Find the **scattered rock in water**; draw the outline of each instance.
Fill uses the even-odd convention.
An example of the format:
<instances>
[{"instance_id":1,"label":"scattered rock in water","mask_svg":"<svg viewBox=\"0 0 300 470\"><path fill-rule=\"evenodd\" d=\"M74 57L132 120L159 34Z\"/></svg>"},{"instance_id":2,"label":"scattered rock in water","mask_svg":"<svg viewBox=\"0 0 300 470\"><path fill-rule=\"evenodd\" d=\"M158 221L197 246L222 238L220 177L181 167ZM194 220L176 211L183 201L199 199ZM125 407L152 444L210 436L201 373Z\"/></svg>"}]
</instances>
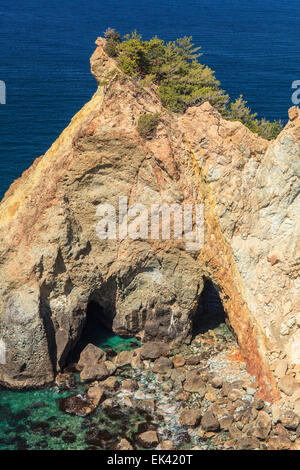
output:
<instances>
[{"instance_id":1,"label":"scattered rock in water","mask_svg":"<svg viewBox=\"0 0 300 470\"><path fill-rule=\"evenodd\" d=\"M113 420L122 420L127 421L128 419L125 414L120 407L119 404L112 403L111 406L105 406L103 409L103 410L108 417Z\"/></svg>"},{"instance_id":2,"label":"scattered rock in water","mask_svg":"<svg viewBox=\"0 0 300 470\"><path fill-rule=\"evenodd\" d=\"M38 442L37 445L38 448L42 449L46 449L48 447L48 443L47 440L43 439L43 440Z\"/></svg>"},{"instance_id":3,"label":"scattered rock in water","mask_svg":"<svg viewBox=\"0 0 300 470\"><path fill-rule=\"evenodd\" d=\"M157 450L176 450L174 446L174 445L171 440L164 440L166 441L162 441L157 448Z\"/></svg>"},{"instance_id":4,"label":"scattered rock in water","mask_svg":"<svg viewBox=\"0 0 300 470\"><path fill-rule=\"evenodd\" d=\"M95 365L105 361L106 359L106 353L100 348L92 344L88 344L83 350L80 355L80 358L77 365L78 369L81 370L88 366L95 366Z\"/></svg>"},{"instance_id":5,"label":"scattered rock in water","mask_svg":"<svg viewBox=\"0 0 300 470\"><path fill-rule=\"evenodd\" d=\"M112 434L106 429L97 429L95 428L88 431L85 436L85 442L90 446L94 446L106 449L107 448L112 447L116 444L116 440L113 434Z\"/></svg>"},{"instance_id":6,"label":"scattered rock in water","mask_svg":"<svg viewBox=\"0 0 300 470\"><path fill-rule=\"evenodd\" d=\"M298 427L299 423L299 417L292 411L286 411L280 415L280 421L282 424L286 429L295 431Z\"/></svg>"},{"instance_id":7,"label":"scattered rock in water","mask_svg":"<svg viewBox=\"0 0 300 470\"><path fill-rule=\"evenodd\" d=\"M184 366L186 361L185 360L184 356L183 356L179 354L174 356L173 355L172 360L174 368L182 367Z\"/></svg>"},{"instance_id":8,"label":"scattered rock in water","mask_svg":"<svg viewBox=\"0 0 300 470\"><path fill-rule=\"evenodd\" d=\"M137 409L145 411L149 413L153 413L154 412L156 408L156 404L154 400L141 400L137 402L136 407Z\"/></svg>"},{"instance_id":9,"label":"scattered rock in water","mask_svg":"<svg viewBox=\"0 0 300 470\"><path fill-rule=\"evenodd\" d=\"M69 373L60 373L56 376L55 383L61 391L62 390L69 390L75 387L76 383L74 375L73 375Z\"/></svg>"},{"instance_id":10,"label":"scattered rock in water","mask_svg":"<svg viewBox=\"0 0 300 470\"><path fill-rule=\"evenodd\" d=\"M278 383L279 389L288 396L292 396L297 390L299 387L299 383L298 385L295 379L292 375L286 375L280 379Z\"/></svg>"},{"instance_id":11,"label":"scattered rock in water","mask_svg":"<svg viewBox=\"0 0 300 470\"><path fill-rule=\"evenodd\" d=\"M98 380L103 380L110 376L112 374L111 373L104 362L99 364L86 365L82 370L80 374L80 378L81 382L86 382Z\"/></svg>"},{"instance_id":12,"label":"scattered rock in water","mask_svg":"<svg viewBox=\"0 0 300 470\"><path fill-rule=\"evenodd\" d=\"M132 351L123 350L125 351L121 351L117 356L115 356L113 361L116 367L121 368L125 366L129 366L130 365L133 358L133 357L137 357L138 352L135 350L130 350Z\"/></svg>"},{"instance_id":13,"label":"scattered rock in water","mask_svg":"<svg viewBox=\"0 0 300 470\"><path fill-rule=\"evenodd\" d=\"M93 405L92 400L88 400L86 396L78 395L74 395L69 397L60 399L59 402L59 409L64 412L69 414L73 414L79 416L86 416L90 414L94 411L95 407Z\"/></svg>"},{"instance_id":14,"label":"scattered rock in water","mask_svg":"<svg viewBox=\"0 0 300 470\"><path fill-rule=\"evenodd\" d=\"M170 371L173 367L173 363L172 362L169 358L165 357L160 357L154 361L153 372L155 373L159 373L163 375Z\"/></svg>"},{"instance_id":15,"label":"scattered rock in water","mask_svg":"<svg viewBox=\"0 0 300 470\"><path fill-rule=\"evenodd\" d=\"M193 409L185 408L181 413L179 419L181 425L184 426L189 426L193 427L197 426L200 422L201 418L201 409Z\"/></svg>"},{"instance_id":16,"label":"scattered rock in water","mask_svg":"<svg viewBox=\"0 0 300 470\"><path fill-rule=\"evenodd\" d=\"M105 390L109 392L113 392L117 391L120 387L120 385L117 378L115 377L109 377L103 381L100 382L100 386Z\"/></svg>"},{"instance_id":17,"label":"scattered rock in water","mask_svg":"<svg viewBox=\"0 0 300 470\"><path fill-rule=\"evenodd\" d=\"M35 433L48 433L50 426L48 422L44 422L44 421L42 422L32 422L30 425L31 430Z\"/></svg>"},{"instance_id":18,"label":"scattered rock in water","mask_svg":"<svg viewBox=\"0 0 300 470\"><path fill-rule=\"evenodd\" d=\"M179 447L181 445L187 444L191 442L191 437L188 432L180 432L174 435L174 442L175 448Z\"/></svg>"},{"instance_id":19,"label":"scattered rock in water","mask_svg":"<svg viewBox=\"0 0 300 470\"><path fill-rule=\"evenodd\" d=\"M130 379L124 379L126 380L122 381L122 385L121 386L122 390L127 390L131 392L137 391L139 387L138 381Z\"/></svg>"},{"instance_id":20,"label":"scattered rock in water","mask_svg":"<svg viewBox=\"0 0 300 470\"><path fill-rule=\"evenodd\" d=\"M220 424L218 420L215 416L213 412L209 410L203 414L201 421L201 427L207 432L215 432L219 431L220 428Z\"/></svg>"},{"instance_id":21,"label":"scattered rock in water","mask_svg":"<svg viewBox=\"0 0 300 470\"><path fill-rule=\"evenodd\" d=\"M64 442L69 444L74 443L77 439L76 435L73 433L69 431L64 434L63 433L62 439Z\"/></svg>"},{"instance_id":22,"label":"scattered rock in water","mask_svg":"<svg viewBox=\"0 0 300 470\"><path fill-rule=\"evenodd\" d=\"M265 440L269 436L272 422L270 417L265 411L261 410L260 412L259 410L258 416L254 424L253 429L253 435L259 439L261 440Z\"/></svg>"},{"instance_id":23,"label":"scattered rock in water","mask_svg":"<svg viewBox=\"0 0 300 470\"><path fill-rule=\"evenodd\" d=\"M158 445L159 441L156 431L147 431L138 435L136 439L138 445L143 448L154 448Z\"/></svg>"},{"instance_id":24,"label":"scattered rock in water","mask_svg":"<svg viewBox=\"0 0 300 470\"><path fill-rule=\"evenodd\" d=\"M260 448L260 441L254 437L250 437L247 436L243 437L237 441L237 446L239 450L256 450Z\"/></svg>"},{"instance_id":25,"label":"scattered rock in water","mask_svg":"<svg viewBox=\"0 0 300 470\"><path fill-rule=\"evenodd\" d=\"M52 437L60 437L64 430L63 428L59 427L55 427L51 429L50 428L49 435Z\"/></svg>"},{"instance_id":26,"label":"scattered rock in water","mask_svg":"<svg viewBox=\"0 0 300 470\"><path fill-rule=\"evenodd\" d=\"M90 385L86 394L88 401L91 401L91 405L92 410L96 409L97 407L101 401L104 395L103 384L103 382L95 382Z\"/></svg>"},{"instance_id":27,"label":"scattered rock in water","mask_svg":"<svg viewBox=\"0 0 300 470\"><path fill-rule=\"evenodd\" d=\"M212 386L213 387L217 389L218 389L222 388L223 382L221 377L216 375L216 376L213 377L210 382Z\"/></svg>"},{"instance_id":28,"label":"scattered rock in water","mask_svg":"<svg viewBox=\"0 0 300 470\"><path fill-rule=\"evenodd\" d=\"M166 343L160 342L148 342L143 345L141 349L141 358L144 359L148 359L153 360L157 359L162 356L167 356L169 352L169 347Z\"/></svg>"},{"instance_id":29,"label":"scattered rock in water","mask_svg":"<svg viewBox=\"0 0 300 470\"><path fill-rule=\"evenodd\" d=\"M186 375L186 379L184 385L184 390L185 390L189 392L194 392L199 393L200 397L204 397L206 390L206 385L201 376L198 370L196 369L197 370L187 371Z\"/></svg>"},{"instance_id":30,"label":"scattered rock in water","mask_svg":"<svg viewBox=\"0 0 300 470\"><path fill-rule=\"evenodd\" d=\"M127 439L123 438L113 447L113 450L134 450L134 448Z\"/></svg>"}]
</instances>

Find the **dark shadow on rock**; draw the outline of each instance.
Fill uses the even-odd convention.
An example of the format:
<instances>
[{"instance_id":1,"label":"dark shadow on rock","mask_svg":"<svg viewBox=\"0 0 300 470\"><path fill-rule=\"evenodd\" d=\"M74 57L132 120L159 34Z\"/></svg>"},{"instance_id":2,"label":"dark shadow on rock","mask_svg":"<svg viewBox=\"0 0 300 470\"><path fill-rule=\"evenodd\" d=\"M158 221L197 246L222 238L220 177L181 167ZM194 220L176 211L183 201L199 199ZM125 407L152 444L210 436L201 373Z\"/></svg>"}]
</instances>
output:
<instances>
[{"instance_id":1,"label":"dark shadow on rock","mask_svg":"<svg viewBox=\"0 0 300 470\"><path fill-rule=\"evenodd\" d=\"M222 324L227 323L227 316L222 304L222 302L217 289L212 282L207 278L204 283L204 287L200 297L197 309L195 313L193 324L193 331L192 333L194 338L198 334L203 334L209 330L213 330Z\"/></svg>"}]
</instances>

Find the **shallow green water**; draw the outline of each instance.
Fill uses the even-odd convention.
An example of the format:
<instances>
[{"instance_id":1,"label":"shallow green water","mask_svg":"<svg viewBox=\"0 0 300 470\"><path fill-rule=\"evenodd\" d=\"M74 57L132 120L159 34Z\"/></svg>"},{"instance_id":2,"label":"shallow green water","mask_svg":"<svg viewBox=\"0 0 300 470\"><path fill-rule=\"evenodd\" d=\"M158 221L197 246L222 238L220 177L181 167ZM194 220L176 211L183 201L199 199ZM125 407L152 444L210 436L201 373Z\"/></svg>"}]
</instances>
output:
<instances>
[{"instance_id":1,"label":"shallow green water","mask_svg":"<svg viewBox=\"0 0 300 470\"><path fill-rule=\"evenodd\" d=\"M58 400L67 396L85 392L86 386L79 383L71 392L61 392L55 387L39 390L22 391L0 390L0 450L9 449L13 450L18 449L86 449L88 445L85 440L86 433L93 424L103 429L110 429L113 438L122 432L119 425L111 420L99 410L90 418L83 418L61 412L58 406ZM122 338L105 329L97 330L91 328L91 335L86 337L81 343L80 348L90 342L104 349L111 348L116 354L122 350L129 350L137 347L141 344L135 340ZM62 427L60 436L54 437L50 435L51 430ZM130 417L127 424L128 432L138 417ZM76 438L75 442L66 442L70 431Z\"/></svg>"}]
</instances>

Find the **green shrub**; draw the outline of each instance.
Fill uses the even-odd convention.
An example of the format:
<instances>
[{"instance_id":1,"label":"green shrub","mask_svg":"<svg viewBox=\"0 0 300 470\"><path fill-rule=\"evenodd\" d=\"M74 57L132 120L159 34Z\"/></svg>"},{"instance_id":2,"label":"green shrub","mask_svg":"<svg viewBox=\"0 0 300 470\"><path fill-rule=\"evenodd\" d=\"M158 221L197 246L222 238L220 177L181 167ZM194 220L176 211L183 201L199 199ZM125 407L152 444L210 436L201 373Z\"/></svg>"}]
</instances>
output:
<instances>
[{"instance_id":1,"label":"green shrub","mask_svg":"<svg viewBox=\"0 0 300 470\"><path fill-rule=\"evenodd\" d=\"M114 58L118 56L118 43L111 39L108 39L106 42L104 49L107 55L110 57Z\"/></svg>"},{"instance_id":2,"label":"green shrub","mask_svg":"<svg viewBox=\"0 0 300 470\"><path fill-rule=\"evenodd\" d=\"M160 113L150 114L151 113L147 114L141 115L138 121L137 128L138 131L142 138L150 138L153 134L159 122L160 117Z\"/></svg>"},{"instance_id":3,"label":"green shrub","mask_svg":"<svg viewBox=\"0 0 300 470\"><path fill-rule=\"evenodd\" d=\"M251 109L246 106L248 102L244 100L242 95L234 101L230 103L227 110L225 111L224 116L227 119L234 121L240 121L253 132L258 134L264 138L270 140L276 138L283 128L283 122L274 120L276 121L271 122L264 119L259 120L256 113L251 113Z\"/></svg>"},{"instance_id":4,"label":"green shrub","mask_svg":"<svg viewBox=\"0 0 300 470\"><path fill-rule=\"evenodd\" d=\"M230 97L220 86L220 82L216 79L214 71L207 66L201 64L198 60L201 55L199 47L195 47L191 37L180 38L175 41L166 43L156 36L146 42L135 30L131 35L127 34L120 43L120 35L113 29L109 28L105 34L107 38L106 51L112 57L117 57L118 65L123 72L138 81L143 85L155 84L158 89L158 94L164 106L174 112L184 113L189 106L198 106L207 100L227 119L240 121L252 131L267 139L274 139L284 127L280 121L271 122L264 119L259 120L256 115L246 106L247 102L241 96L234 101L230 101Z\"/></svg>"},{"instance_id":5,"label":"green shrub","mask_svg":"<svg viewBox=\"0 0 300 470\"><path fill-rule=\"evenodd\" d=\"M104 49L108 56L112 57L114 58L118 56L119 52L119 44L121 40L121 35L112 28L107 28L107 29L104 34L104 35L107 40Z\"/></svg>"}]
</instances>

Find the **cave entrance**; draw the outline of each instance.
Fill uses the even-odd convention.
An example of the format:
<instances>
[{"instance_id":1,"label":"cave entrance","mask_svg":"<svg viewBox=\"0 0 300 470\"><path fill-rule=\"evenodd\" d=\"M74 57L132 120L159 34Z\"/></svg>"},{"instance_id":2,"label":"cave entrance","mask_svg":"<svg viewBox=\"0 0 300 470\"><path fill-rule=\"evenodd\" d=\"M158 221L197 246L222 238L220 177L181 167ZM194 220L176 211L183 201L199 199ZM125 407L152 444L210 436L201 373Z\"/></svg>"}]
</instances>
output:
<instances>
[{"instance_id":1,"label":"cave entrance","mask_svg":"<svg viewBox=\"0 0 300 470\"><path fill-rule=\"evenodd\" d=\"M194 316L192 334L193 338L199 334L204 334L210 330L214 330L219 327L228 329L228 318L224 308L217 288L210 279L204 279L204 287L200 297L198 305Z\"/></svg>"},{"instance_id":2,"label":"cave entrance","mask_svg":"<svg viewBox=\"0 0 300 470\"><path fill-rule=\"evenodd\" d=\"M81 353L86 346L91 343L104 350L107 354L108 360L123 350L128 350L136 348L140 346L140 343L134 338L123 338L115 334L112 330L112 323L113 315L95 301L91 300L87 306L85 322L79 339L74 348L69 355L67 363L77 363Z\"/></svg>"}]
</instances>

